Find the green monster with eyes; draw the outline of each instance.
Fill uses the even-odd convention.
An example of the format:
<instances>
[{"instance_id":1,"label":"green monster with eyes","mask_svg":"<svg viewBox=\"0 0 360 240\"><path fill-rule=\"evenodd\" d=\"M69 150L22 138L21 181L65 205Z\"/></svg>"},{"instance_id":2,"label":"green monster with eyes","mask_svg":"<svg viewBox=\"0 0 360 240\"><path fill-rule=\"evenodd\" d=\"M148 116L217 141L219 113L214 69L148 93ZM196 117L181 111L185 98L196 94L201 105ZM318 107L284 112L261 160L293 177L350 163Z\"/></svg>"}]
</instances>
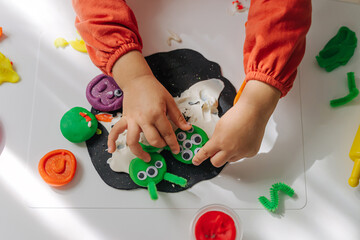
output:
<instances>
[{"instance_id":1,"label":"green monster with eyes","mask_svg":"<svg viewBox=\"0 0 360 240\"><path fill-rule=\"evenodd\" d=\"M175 132L180 148L180 152L177 154L173 154L174 157L181 162L188 164L192 164L192 160L195 155L205 144L209 139L205 131L198 127L193 125L191 129L187 131L184 131L179 128ZM170 150L168 146L167 145L166 149Z\"/></svg>"},{"instance_id":2,"label":"green monster with eyes","mask_svg":"<svg viewBox=\"0 0 360 240\"><path fill-rule=\"evenodd\" d=\"M161 154L155 152L151 152L153 153L149 153L151 157L151 161L147 163L140 159L141 158L136 158L131 161L129 168L129 174L134 183L140 186L145 187L148 189L151 199L154 200L158 199L158 197L156 185L163 180L165 180L184 187L188 184L186 179L172 174L167 172L167 168L165 160Z\"/></svg>"},{"instance_id":3,"label":"green monster with eyes","mask_svg":"<svg viewBox=\"0 0 360 240\"><path fill-rule=\"evenodd\" d=\"M186 179L167 172L166 162L162 155L156 152L163 150L158 148L140 143L144 151L148 152L151 157L151 161L147 163L139 158L136 158L131 161L129 168L129 174L134 183L140 186L149 188L148 189L151 199L156 200L158 197L156 185L163 180L165 180L184 187L188 184ZM190 130L186 131L179 129L175 131L176 136L180 147L180 152L173 155L177 160L186 164L192 164L193 157L200 149L209 140L207 134L200 128L193 125ZM164 149L171 150L167 145Z\"/></svg>"}]
</instances>

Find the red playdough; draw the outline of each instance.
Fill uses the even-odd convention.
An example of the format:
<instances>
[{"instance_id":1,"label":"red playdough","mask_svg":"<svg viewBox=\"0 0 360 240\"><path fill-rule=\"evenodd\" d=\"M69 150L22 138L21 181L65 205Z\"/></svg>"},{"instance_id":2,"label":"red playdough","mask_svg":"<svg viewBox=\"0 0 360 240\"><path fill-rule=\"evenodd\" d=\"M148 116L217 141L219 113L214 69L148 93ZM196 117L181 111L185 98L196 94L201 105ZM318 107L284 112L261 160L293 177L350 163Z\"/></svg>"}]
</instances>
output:
<instances>
[{"instance_id":1,"label":"red playdough","mask_svg":"<svg viewBox=\"0 0 360 240\"><path fill-rule=\"evenodd\" d=\"M195 234L196 240L209 240L207 239L216 240L235 240L236 236L236 228L234 220L227 214L221 211L210 211L205 213L200 217L196 223L195 228Z\"/></svg>"}]
</instances>

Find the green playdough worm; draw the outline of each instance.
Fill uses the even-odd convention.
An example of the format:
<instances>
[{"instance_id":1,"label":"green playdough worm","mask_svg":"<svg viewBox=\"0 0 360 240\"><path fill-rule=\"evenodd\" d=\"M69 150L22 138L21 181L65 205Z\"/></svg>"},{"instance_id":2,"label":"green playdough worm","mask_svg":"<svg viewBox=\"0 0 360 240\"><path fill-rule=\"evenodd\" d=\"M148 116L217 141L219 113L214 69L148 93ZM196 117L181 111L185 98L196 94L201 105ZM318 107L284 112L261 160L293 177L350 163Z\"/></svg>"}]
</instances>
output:
<instances>
[{"instance_id":1,"label":"green playdough worm","mask_svg":"<svg viewBox=\"0 0 360 240\"><path fill-rule=\"evenodd\" d=\"M276 183L272 185L272 188L270 188L270 200L263 196L259 197L258 199L263 206L268 210L272 212L274 212L277 210L279 203L279 198L278 191L281 191L288 195L288 196L293 197L295 192L294 191L291 187L285 184L286 183Z\"/></svg>"},{"instance_id":2,"label":"green playdough worm","mask_svg":"<svg viewBox=\"0 0 360 240\"><path fill-rule=\"evenodd\" d=\"M325 68L326 72L330 72L336 68L347 63L353 55L356 47L357 47L357 38L355 33L348 28L343 25L339 30L337 34L326 44L324 48L320 51L318 56L315 57L320 67Z\"/></svg>"},{"instance_id":3,"label":"green playdough worm","mask_svg":"<svg viewBox=\"0 0 360 240\"><path fill-rule=\"evenodd\" d=\"M338 107L343 105L351 101L358 96L359 92L359 91L356 86L354 72L348 72L347 74L348 86L349 90L349 94L344 97L336 99L330 101L330 106L333 107Z\"/></svg>"}]
</instances>

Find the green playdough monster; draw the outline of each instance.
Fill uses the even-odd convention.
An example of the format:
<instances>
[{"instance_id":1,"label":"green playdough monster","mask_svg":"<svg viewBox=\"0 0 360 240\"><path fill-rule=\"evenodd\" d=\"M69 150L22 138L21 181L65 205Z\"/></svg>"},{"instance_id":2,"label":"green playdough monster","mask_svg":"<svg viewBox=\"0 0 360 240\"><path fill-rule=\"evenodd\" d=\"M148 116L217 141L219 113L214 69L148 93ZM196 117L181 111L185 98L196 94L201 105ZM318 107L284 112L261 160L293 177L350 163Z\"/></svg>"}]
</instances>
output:
<instances>
[{"instance_id":1,"label":"green playdough monster","mask_svg":"<svg viewBox=\"0 0 360 240\"><path fill-rule=\"evenodd\" d=\"M181 162L188 164L192 164L192 160L195 155L205 144L209 139L206 133L202 129L198 127L193 125L191 129L187 131L184 131L179 128L175 132L176 137L180 147L180 152L177 154L173 154L174 157ZM150 145L145 145L141 143L140 144L145 152L157 152L162 150L161 148L157 148ZM171 151L170 147L166 145L165 149Z\"/></svg>"},{"instance_id":2,"label":"green playdough monster","mask_svg":"<svg viewBox=\"0 0 360 240\"><path fill-rule=\"evenodd\" d=\"M163 180L165 180L181 186L185 187L187 183L187 179L172 174L167 172L167 168L165 160L161 154L152 152L154 153L150 153L151 161L147 163L140 159L141 158L136 158L131 161L129 168L129 174L134 183L140 186L145 187L148 189L151 199L154 200L158 199L158 197L156 185Z\"/></svg>"},{"instance_id":3,"label":"green playdough monster","mask_svg":"<svg viewBox=\"0 0 360 240\"><path fill-rule=\"evenodd\" d=\"M173 154L176 159L184 163L188 164L192 164L192 160L195 154L199 151L201 147L203 147L208 140L209 140L207 134L202 129L198 127L193 125L191 129L188 131L184 131L179 128L175 132L177 139L178 142L180 146L180 151L177 155Z\"/></svg>"},{"instance_id":4,"label":"green playdough monster","mask_svg":"<svg viewBox=\"0 0 360 240\"><path fill-rule=\"evenodd\" d=\"M64 137L70 141L76 143L83 142L91 138L95 133L98 127L98 123L96 117L90 112L84 108L80 107L74 107L64 114L60 122L60 129Z\"/></svg>"}]
</instances>

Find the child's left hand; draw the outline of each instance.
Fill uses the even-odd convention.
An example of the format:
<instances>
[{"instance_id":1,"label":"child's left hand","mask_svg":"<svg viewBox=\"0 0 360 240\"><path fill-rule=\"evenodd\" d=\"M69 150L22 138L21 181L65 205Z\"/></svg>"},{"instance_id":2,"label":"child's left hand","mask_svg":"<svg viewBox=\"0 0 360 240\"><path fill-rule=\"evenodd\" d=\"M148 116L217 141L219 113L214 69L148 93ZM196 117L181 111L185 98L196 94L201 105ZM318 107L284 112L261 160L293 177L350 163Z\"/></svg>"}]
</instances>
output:
<instances>
[{"instance_id":1,"label":"child's left hand","mask_svg":"<svg viewBox=\"0 0 360 240\"><path fill-rule=\"evenodd\" d=\"M252 80L248 82L239 100L229 111L224 114L216 125L213 135L210 139L193 158L193 164L198 165L208 158L215 167L220 167L227 162L233 162L245 157L251 157L257 154L259 150L264 134L267 122L275 108L280 97L280 92L274 88L262 82Z\"/></svg>"}]
</instances>

